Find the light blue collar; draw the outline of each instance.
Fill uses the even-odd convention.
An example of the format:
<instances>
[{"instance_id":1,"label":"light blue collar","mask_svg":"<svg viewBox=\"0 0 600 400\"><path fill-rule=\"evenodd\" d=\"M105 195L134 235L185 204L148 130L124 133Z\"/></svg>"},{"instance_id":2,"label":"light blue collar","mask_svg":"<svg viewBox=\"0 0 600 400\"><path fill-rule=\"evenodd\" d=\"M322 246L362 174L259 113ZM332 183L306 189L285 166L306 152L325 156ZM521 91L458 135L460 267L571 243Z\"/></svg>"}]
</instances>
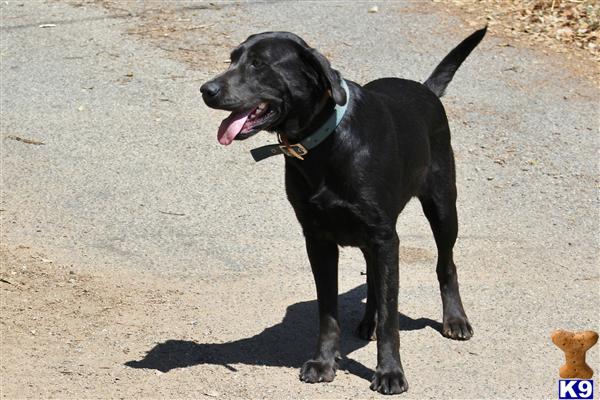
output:
<instances>
[{"instance_id":1,"label":"light blue collar","mask_svg":"<svg viewBox=\"0 0 600 400\"><path fill-rule=\"evenodd\" d=\"M274 155L283 154L290 157L295 157L302 160L309 150L314 148L326 139L340 124L346 112L350 99L350 91L344 79L341 79L341 85L346 93L346 103L341 106L336 104L334 111L321 127L314 132L299 143L295 144L276 144L259 147L250 151L253 158L257 162Z\"/></svg>"}]
</instances>

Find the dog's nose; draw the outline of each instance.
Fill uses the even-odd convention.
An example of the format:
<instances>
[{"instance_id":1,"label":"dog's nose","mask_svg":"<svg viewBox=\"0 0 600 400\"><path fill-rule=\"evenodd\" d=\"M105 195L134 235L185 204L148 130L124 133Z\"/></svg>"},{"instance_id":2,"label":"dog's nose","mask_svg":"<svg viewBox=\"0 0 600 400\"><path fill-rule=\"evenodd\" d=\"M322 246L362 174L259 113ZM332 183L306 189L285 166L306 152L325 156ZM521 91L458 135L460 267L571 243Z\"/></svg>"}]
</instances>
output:
<instances>
[{"instance_id":1,"label":"dog's nose","mask_svg":"<svg viewBox=\"0 0 600 400\"><path fill-rule=\"evenodd\" d=\"M213 81L210 81L203 84L200 89L201 93L209 97L213 97L217 95L221 89L221 85Z\"/></svg>"}]
</instances>

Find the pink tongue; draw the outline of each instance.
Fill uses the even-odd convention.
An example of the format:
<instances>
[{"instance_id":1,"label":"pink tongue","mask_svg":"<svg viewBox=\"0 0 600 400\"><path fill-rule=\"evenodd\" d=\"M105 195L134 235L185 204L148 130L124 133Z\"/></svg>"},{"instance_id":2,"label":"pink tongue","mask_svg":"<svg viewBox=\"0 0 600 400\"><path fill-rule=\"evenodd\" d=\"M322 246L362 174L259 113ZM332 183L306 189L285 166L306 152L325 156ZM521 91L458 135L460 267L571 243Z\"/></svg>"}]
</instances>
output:
<instances>
[{"instance_id":1,"label":"pink tongue","mask_svg":"<svg viewBox=\"0 0 600 400\"><path fill-rule=\"evenodd\" d=\"M253 110L253 109L241 112L232 112L231 115L226 118L222 121L218 130L218 141L223 145L229 145L240 132L246 120Z\"/></svg>"}]
</instances>

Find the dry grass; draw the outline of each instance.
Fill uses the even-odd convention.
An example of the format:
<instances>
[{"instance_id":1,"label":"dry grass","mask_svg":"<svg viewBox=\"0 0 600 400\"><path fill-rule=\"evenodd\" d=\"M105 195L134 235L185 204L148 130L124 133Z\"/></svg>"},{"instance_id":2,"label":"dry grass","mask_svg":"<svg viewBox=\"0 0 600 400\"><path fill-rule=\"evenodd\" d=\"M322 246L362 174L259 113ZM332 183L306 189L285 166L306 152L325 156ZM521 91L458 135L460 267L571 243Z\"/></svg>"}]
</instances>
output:
<instances>
[{"instance_id":1,"label":"dry grass","mask_svg":"<svg viewBox=\"0 0 600 400\"><path fill-rule=\"evenodd\" d=\"M509 39L508 44L515 44L536 49L548 55L558 55L565 66L592 80L596 85L600 86L600 69L597 65L600 61L600 1L596 0L433 0L450 12L469 22L473 27L479 27L487 23L491 34Z\"/></svg>"},{"instance_id":2,"label":"dry grass","mask_svg":"<svg viewBox=\"0 0 600 400\"><path fill-rule=\"evenodd\" d=\"M466 13L479 25L487 22L494 31L515 38L535 43L539 45L548 46L559 53L563 53L575 50L584 50L592 61L600 61L600 3L596 0L435 0L436 2L455 7Z\"/></svg>"}]
</instances>

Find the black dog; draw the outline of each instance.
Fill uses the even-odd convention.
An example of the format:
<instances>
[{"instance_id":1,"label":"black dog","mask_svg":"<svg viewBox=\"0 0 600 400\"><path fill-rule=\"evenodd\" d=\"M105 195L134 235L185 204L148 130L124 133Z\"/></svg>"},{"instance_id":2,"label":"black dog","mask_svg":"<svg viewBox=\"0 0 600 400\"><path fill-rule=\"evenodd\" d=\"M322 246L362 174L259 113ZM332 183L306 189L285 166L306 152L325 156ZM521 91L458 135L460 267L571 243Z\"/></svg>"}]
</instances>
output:
<instances>
[{"instance_id":1,"label":"black dog","mask_svg":"<svg viewBox=\"0 0 600 400\"><path fill-rule=\"evenodd\" d=\"M260 159L273 154L285 153L285 179L287 195L303 228L307 250L317 288L320 324L317 350L313 358L305 363L300 372L300 379L310 383L333 380L337 366L340 331L337 313L337 285L338 245L360 247L366 260L368 292L365 314L356 332L363 339L377 339L377 366L370 388L384 394L401 393L409 388L400 361L397 305L399 278L399 241L396 229L397 217L411 197L418 197L431 226L438 249L437 271L443 306L443 336L466 341L474 334L460 299L453 249L458 231L454 161L447 118L439 99L458 68L485 35L486 27L472 34L447 55L424 84L396 78L377 79L363 86L342 79L338 71L332 69L326 58L296 35L285 32L268 32L251 36L231 53L231 63L228 70L201 86L204 101L209 107L233 111L219 127L218 140L223 144L249 137L261 130L277 132L281 146L274 145L256 150L255 158Z\"/></svg>"}]
</instances>

